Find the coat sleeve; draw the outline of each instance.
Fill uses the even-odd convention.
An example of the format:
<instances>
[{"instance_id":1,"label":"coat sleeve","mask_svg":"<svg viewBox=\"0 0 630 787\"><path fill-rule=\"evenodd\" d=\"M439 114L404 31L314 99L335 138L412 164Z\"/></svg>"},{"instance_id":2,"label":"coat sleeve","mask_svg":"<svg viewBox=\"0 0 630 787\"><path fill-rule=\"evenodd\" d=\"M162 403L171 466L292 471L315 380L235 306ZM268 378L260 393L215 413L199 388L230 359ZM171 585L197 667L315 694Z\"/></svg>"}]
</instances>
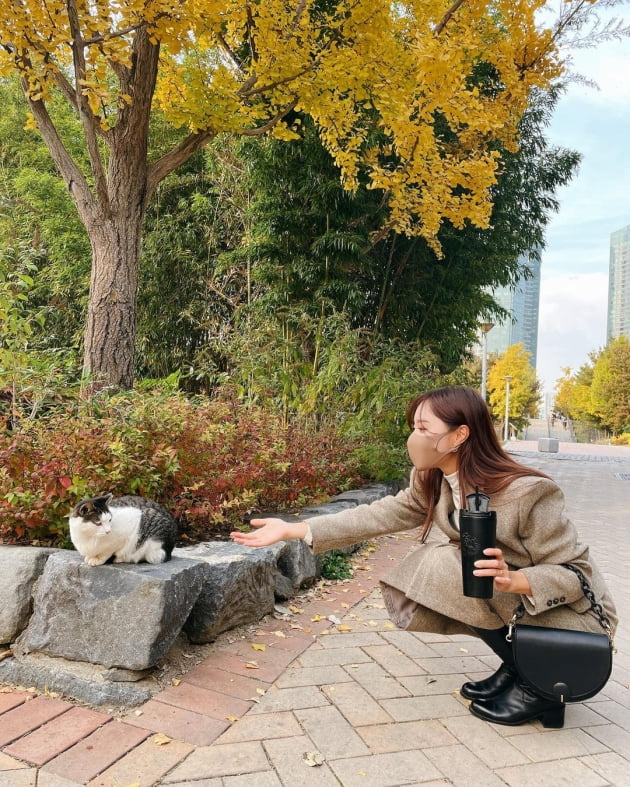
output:
<instances>
[{"instance_id":1,"label":"coat sleeve","mask_svg":"<svg viewBox=\"0 0 630 787\"><path fill-rule=\"evenodd\" d=\"M564 604L569 604L578 612L586 611L590 605L584 595L578 578L574 573L563 567L563 563L571 563L582 571L590 583L592 573L587 546L579 542L576 528L566 515L564 496L561 490L554 482L543 479L536 486L536 491L521 498L519 508L519 535L523 546L530 556L531 565L520 569L527 577L532 591L528 597L521 598L529 615L536 615Z\"/></svg>"},{"instance_id":2,"label":"coat sleeve","mask_svg":"<svg viewBox=\"0 0 630 787\"><path fill-rule=\"evenodd\" d=\"M365 504L330 515L323 515L305 520L310 528L312 536L312 549L316 554L332 549L339 548L362 542L381 535L415 528L423 524L426 513L426 505L419 491L412 493L414 474L412 470L409 487L395 495L388 496L369 504Z\"/></svg>"}]
</instances>

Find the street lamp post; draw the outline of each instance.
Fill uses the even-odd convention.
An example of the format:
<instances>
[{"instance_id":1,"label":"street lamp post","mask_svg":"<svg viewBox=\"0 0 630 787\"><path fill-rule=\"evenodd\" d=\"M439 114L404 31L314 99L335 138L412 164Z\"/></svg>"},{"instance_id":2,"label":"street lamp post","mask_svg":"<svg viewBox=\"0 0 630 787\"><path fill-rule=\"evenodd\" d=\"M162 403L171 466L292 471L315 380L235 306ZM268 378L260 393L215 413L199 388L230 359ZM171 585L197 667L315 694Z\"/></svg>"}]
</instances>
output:
<instances>
[{"instance_id":1,"label":"street lamp post","mask_svg":"<svg viewBox=\"0 0 630 787\"><path fill-rule=\"evenodd\" d=\"M487 392L487 334L495 325L491 322L483 322L480 326L482 333L482 360L481 387L481 396L486 402Z\"/></svg>"},{"instance_id":2,"label":"street lamp post","mask_svg":"<svg viewBox=\"0 0 630 787\"><path fill-rule=\"evenodd\" d=\"M504 442L507 442L509 438L509 411L510 389L510 382L513 378L513 376L505 376L504 379L506 382L506 391L505 412L504 435Z\"/></svg>"}]
</instances>

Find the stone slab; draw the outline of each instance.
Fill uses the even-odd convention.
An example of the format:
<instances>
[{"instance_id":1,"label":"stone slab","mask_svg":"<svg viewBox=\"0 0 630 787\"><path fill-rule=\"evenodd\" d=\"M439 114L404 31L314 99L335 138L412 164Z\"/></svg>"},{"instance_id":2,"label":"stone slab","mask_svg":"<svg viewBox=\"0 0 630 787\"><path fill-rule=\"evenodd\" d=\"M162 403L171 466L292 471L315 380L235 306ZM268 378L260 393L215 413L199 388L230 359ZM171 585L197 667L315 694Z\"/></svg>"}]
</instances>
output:
<instances>
[{"instance_id":1,"label":"stone slab","mask_svg":"<svg viewBox=\"0 0 630 787\"><path fill-rule=\"evenodd\" d=\"M205 566L196 561L177 558L159 565L142 564L115 564L92 567L85 564L77 552L61 550L49 558L35 591L33 614L26 629L12 648L20 656L36 650L52 656L133 670L143 670L156 664L167 652L179 633L201 591L205 576Z\"/></svg>"}]
</instances>

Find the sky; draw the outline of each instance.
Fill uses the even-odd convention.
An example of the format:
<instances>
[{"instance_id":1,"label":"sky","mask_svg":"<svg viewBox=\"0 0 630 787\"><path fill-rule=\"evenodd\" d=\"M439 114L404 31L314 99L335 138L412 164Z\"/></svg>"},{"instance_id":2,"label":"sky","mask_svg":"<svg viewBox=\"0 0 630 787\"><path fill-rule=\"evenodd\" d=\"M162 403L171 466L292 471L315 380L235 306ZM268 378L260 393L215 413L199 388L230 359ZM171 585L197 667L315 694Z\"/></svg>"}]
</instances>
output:
<instances>
[{"instance_id":1,"label":"sky","mask_svg":"<svg viewBox=\"0 0 630 787\"><path fill-rule=\"evenodd\" d=\"M547 229L546 246L542 256L537 366L537 375L545 392L551 392L564 367L577 371L589 358L589 353L603 348L606 342L610 233L630 224L630 39L602 43L595 49L574 51L572 55L575 70L598 84L599 89L573 84L561 98L548 131L548 138L554 144L579 151L583 155L579 171L570 184L557 192L561 209L553 217ZM614 14L630 20L630 3L617 8Z\"/></svg>"}]
</instances>

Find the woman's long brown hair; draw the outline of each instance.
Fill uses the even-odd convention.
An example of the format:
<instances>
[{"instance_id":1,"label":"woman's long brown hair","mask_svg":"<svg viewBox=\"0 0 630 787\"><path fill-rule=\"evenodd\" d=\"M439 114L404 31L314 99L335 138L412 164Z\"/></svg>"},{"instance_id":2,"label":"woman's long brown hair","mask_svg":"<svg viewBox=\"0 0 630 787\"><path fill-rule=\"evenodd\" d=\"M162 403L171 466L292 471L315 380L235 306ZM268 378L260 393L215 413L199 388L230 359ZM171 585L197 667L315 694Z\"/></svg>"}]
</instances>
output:
<instances>
[{"instance_id":1,"label":"woman's long brown hair","mask_svg":"<svg viewBox=\"0 0 630 787\"><path fill-rule=\"evenodd\" d=\"M413 429L415 413L420 405L427 403L435 415L452 429L465 424L469 429L469 436L459 447L458 475L463 505L465 495L477 488L490 496L506 487L515 478L526 476L537 476L548 478L544 473L516 462L502 448L498 440L488 406L476 390L465 386L448 386L429 391L414 398L407 407L407 424ZM434 511L440 497L443 473L439 468L433 468L415 476L416 493L420 489L424 494L427 504L427 513L421 536L423 542L428 535Z\"/></svg>"}]
</instances>

